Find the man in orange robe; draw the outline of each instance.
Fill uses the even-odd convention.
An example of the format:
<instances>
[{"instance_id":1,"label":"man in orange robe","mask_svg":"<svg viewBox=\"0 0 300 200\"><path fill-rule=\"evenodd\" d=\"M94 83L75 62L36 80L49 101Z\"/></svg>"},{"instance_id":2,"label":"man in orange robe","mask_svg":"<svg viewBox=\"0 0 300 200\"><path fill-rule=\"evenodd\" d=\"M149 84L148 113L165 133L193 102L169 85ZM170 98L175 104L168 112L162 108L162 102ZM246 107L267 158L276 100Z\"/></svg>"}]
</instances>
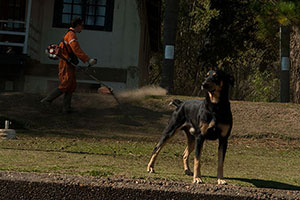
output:
<instances>
[{"instance_id":1,"label":"man in orange robe","mask_svg":"<svg viewBox=\"0 0 300 200\"><path fill-rule=\"evenodd\" d=\"M66 60L72 60L74 64L78 64L78 58L84 63L88 62L90 66L96 64L96 59L92 59L88 57L80 47L76 34L76 33L80 33L83 29L83 20L79 18L75 18L72 22L71 26L66 34L65 33L64 40L60 43L60 47L64 50L62 50L62 56L66 59L63 59L59 59L59 71L58 76L59 74L60 85L52 92L48 96L41 100L41 103L46 104L51 104L52 101L64 93L64 97L63 110L64 113L68 113L72 111L71 108L71 103L72 95L76 88L76 82L75 67L67 62Z\"/></svg>"}]
</instances>

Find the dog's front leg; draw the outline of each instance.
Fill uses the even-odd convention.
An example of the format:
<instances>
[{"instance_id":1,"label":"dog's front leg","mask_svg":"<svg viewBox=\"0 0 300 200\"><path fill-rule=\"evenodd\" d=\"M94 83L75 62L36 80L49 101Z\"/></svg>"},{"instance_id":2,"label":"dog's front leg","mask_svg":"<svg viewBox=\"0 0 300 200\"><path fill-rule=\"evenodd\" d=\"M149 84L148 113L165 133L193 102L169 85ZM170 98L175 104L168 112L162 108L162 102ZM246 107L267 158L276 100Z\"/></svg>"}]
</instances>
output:
<instances>
[{"instance_id":1,"label":"dog's front leg","mask_svg":"<svg viewBox=\"0 0 300 200\"><path fill-rule=\"evenodd\" d=\"M204 138L201 134L198 134L196 137L195 146L195 150L194 167L194 175L193 182L196 183L203 183L202 179L201 178L201 163L200 163L202 148L203 148Z\"/></svg>"},{"instance_id":2,"label":"dog's front leg","mask_svg":"<svg viewBox=\"0 0 300 200\"><path fill-rule=\"evenodd\" d=\"M223 178L223 169L225 156L227 148L227 144L228 144L227 138L221 138L219 139L218 156L218 170L217 172L218 184L222 185L226 185L227 184L226 182Z\"/></svg>"},{"instance_id":3,"label":"dog's front leg","mask_svg":"<svg viewBox=\"0 0 300 200\"><path fill-rule=\"evenodd\" d=\"M218 127L221 131L221 134L219 139L218 154L218 168L217 172L218 184L224 185L227 184L223 177L223 169L225 157L227 149L228 143L228 136L230 135L231 127L230 125L226 124L219 124Z\"/></svg>"}]
</instances>

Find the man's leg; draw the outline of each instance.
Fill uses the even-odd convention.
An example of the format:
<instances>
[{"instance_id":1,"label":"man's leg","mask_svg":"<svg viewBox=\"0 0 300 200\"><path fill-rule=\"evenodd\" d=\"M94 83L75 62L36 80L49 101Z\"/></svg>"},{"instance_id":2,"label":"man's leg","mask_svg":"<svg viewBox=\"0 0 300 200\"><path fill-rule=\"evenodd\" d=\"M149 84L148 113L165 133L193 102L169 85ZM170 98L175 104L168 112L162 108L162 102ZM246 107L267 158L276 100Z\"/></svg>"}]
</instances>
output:
<instances>
[{"instance_id":1,"label":"man's leg","mask_svg":"<svg viewBox=\"0 0 300 200\"><path fill-rule=\"evenodd\" d=\"M44 104L49 105L53 102L52 101L59 97L63 92L62 92L57 88L50 93L50 94L40 101L40 102Z\"/></svg>"},{"instance_id":2,"label":"man's leg","mask_svg":"<svg viewBox=\"0 0 300 200\"><path fill-rule=\"evenodd\" d=\"M63 105L63 111L64 113L68 113L72 112L71 106L72 94L71 92L66 92L64 96Z\"/></svg>"}]
</instances>

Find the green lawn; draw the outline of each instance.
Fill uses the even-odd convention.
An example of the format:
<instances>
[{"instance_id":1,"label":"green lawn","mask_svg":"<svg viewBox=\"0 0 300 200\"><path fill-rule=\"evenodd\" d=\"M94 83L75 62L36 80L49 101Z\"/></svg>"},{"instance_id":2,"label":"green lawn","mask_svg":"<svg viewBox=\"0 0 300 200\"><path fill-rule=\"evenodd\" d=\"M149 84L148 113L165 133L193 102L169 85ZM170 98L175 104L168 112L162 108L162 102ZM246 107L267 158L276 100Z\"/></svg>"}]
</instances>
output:
<instances>
[{"instance_id":1,"label":"green lawn","mask_svg":"<svg viewBox=\"0 0 300 200\"><path fill-rule=\"evenodd\" d=\"M0 170L52 173L74 174L81 175L109 177L120 177L146 179L164 179L178 181L191 182L193 178L183 175L182 155L185 139L183 135L175 136L171 143L167 144L158 157L155 169L156 169L156 174L147 174L146 167L148 162L155 142L140 138L129 141L118 141L114 138L96 139L59 137L47 136L33 136L19 133L18 140L3 140L0 144ZM300 189L300 161L299 157L300 153L300 148L294 145L284 148L280 147L274 148L269 141L259 142L249 139L231 139L229 143L228 152L226 159L224 172L229 184L233 184L245 186L264 187L287 189ZM206 183L216 183L217 142L208 141L205 144L202 156L202 167L201 167L203 178ZM190 159L191 167L192 168L193 159Z\"/></svg>"},{"instance_id":2,"label":"green lawn","mask_svg":"<svg viewBox=\"0 0 300 200\"><path fill-rule=\"evenodd\" d=\"M131 101L127 101L120 107L108 96L102 97L98 95L90 94L74 95L74 106L79 109L79 113L66 116L58 113L59 103L54 104L51 110L42 108L38 103L41 96L25 94L0 95L0 122L8 118L16 125L17 135L17 140L0 140L0 170L10 171L55 173L116 178L160 179L184 182L192 182L192 177L184 175L183 169L182 156L186 143L186 139L184 133L178 133L163 149L157 159L154 174L148 174L146 169L153 149L158 141L174 107L167 106L172 98L189 99L193 97L179 97L169 96L155 97L149 96ZM299 121L300 111L300 106L296 104L264 103L241 102L233 101L232 106L234 125L230 139L224 167L224 174L229 184L245 186L300 190L300 125ZM206 183L216 183L217 151L217 142L206 141L203 152L201 172ZM193 170L193 153L190 159L190 166Z\"/></svg>"}]
</instances>

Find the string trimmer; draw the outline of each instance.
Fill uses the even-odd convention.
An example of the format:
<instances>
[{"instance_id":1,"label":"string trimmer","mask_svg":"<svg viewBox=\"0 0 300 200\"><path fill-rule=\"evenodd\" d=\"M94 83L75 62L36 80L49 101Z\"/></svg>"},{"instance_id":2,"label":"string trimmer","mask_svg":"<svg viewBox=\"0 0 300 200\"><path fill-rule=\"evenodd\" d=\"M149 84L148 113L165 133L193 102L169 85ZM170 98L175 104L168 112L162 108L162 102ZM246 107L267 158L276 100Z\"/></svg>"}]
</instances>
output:
<instances>
[{"instance_id":1,"label":"string trimmer","mask_svg":"<svg viewBox=\"0 0 300 200\"><path fill-rule=\"evenodd\" d=\"M58 49L57 45L50 45L46 50L45 52L48 56L51 60L52 59L56 60L60 58L64 60L69 64L73 66L77 69L78 69L82 72L87 75L94 80L98 82L101 86L97 91L103 94L111 94L118 104L121 105L120 101L118 99L114 93L112 88L104 83L94 76L92 74L88 73L87 69L88 69L92 66L88 65L87 68L85 67L80 66L73 63L69 60L63 56L61 54Z\"/></svg>"}]
</instances>

